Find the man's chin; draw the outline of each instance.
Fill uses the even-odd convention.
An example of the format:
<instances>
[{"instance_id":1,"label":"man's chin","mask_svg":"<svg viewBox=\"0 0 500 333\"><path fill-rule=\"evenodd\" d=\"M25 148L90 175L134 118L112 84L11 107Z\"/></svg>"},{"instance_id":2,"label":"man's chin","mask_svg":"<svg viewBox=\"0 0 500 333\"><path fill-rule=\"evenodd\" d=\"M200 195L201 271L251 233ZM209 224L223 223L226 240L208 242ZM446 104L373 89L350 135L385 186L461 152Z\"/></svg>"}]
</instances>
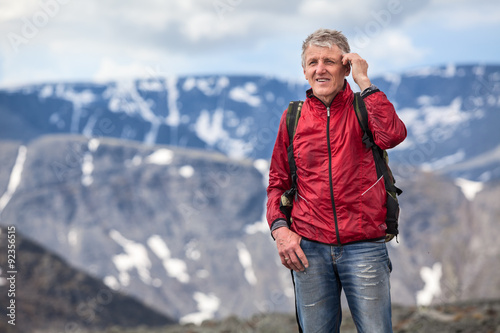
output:
<instances>
[{"instance_id":1,"label":"man's chin","mask_svg":"<svg viewBox=\"0 0 500 333\"><path fill-rule=\"evenodd\" d=\"M313 86L313 91L314 95L318 97L327 98L333 96L334 96L334 90L330 88L331 89L326 89L316 88L316 90Z\"/></svg>"}]
</instances>

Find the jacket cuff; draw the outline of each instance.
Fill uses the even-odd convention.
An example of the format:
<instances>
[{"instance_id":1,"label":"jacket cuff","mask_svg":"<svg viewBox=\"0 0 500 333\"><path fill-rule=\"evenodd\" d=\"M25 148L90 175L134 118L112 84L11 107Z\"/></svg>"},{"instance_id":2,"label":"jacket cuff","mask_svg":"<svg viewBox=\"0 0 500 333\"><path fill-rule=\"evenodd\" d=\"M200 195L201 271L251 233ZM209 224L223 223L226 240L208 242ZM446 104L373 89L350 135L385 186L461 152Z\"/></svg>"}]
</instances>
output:
<instances>
[{"instance_id":1,"label":"jacket cuff","mask_svg":"<svg viewBox=\"0 0 500 333\"><path fill-rule=\"evenodd\" d=\"M376 92L380 91L376 85L371 84L371 86L363 90L360 95L363 99L364 98Z\"/></svg>"},{"instance_id":2,"label":"jacket cuff","mask_svg":"<svg viewBox=\"0 0 500 333\"><path fill-rule=\"evenodd\" d=\"M277 229L281 227L284 227L289 228L288 225L287 221L285 219L279 218L272 222L271 227L271 236L274 238L272 235L272 232Z\"/></svg>"}]
</instances>

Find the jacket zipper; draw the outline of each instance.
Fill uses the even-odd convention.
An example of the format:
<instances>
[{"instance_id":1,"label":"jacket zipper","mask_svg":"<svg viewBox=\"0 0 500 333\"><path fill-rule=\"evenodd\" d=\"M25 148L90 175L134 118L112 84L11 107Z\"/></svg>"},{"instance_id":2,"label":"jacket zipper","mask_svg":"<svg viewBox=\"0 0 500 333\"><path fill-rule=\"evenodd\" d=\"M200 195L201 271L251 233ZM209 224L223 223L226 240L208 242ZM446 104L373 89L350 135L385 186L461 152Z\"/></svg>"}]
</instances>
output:
<instances>
[{"instance_id":1,"label":"jacket zipper","mask_svg":"<svg viewBox=\"0 0 500 333\"><path fill-rule=\"evenodd\" d=\"M330 141L330 108L331 107L327 106L327 142L328 148L329 170L329 179L330 193L332 206L334 217L336 236L338 245L341 245L339 232L338 225L335 202L334 198L333 187L332 164L332 155Z\"/></svg>"}]
</instances>

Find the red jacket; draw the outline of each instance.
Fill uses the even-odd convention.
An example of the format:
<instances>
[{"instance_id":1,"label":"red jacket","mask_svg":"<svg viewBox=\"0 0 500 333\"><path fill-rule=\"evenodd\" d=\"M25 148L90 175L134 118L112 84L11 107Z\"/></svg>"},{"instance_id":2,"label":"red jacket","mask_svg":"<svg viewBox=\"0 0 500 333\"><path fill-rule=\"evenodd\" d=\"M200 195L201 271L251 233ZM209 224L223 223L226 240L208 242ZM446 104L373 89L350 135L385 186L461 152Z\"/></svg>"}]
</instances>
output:
<instances>
[{"instance_id":1,"label":"red jacket","mask_svg":"<svg viewBox=\"0 0 500 333\"><path fill-rule=\"evenodd\" d=\"M346 80L345 88L336 95L329 108L308 90L294 138L294 153L297 169L297 193L292 212L292 230L305 238L327 244L342 244L385 237L386 195L383 179L378 180L372 151L362 143L362 131L353 108L353 93ZM363 97L368 113L368 123L376 144L383 149L393 148L406 138L406 126L398 117L393 106L388 100L385 94L377 90ZM270 166L267 209L267 219L270 226L276 221L286 219L279 208L280 196L291 187L290 171L287 156L289 141L286 125L286 109L281 118Z\"/></svg>"}]
</instances>

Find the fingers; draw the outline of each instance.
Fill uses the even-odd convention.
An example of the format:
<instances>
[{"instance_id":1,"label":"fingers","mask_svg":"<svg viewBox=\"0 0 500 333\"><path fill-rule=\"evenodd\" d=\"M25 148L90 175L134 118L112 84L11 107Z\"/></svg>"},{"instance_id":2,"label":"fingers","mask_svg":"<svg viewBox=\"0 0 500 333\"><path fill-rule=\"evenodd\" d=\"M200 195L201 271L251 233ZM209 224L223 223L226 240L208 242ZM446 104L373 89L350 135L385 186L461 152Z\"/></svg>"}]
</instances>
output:
<instances>
[{"instance_id":1,"label":"fingers","mask_svg":"<svg viewBox=\"0 0 500 333\"><path fill-rule=\"evenodd\" d=\"M287 228L278 228L279 232L276 233L276 242L281 261L282 264L289 269L297 271L304 271L307 266L308 268L308 262L306 257L300 246L301 237L292 231Z\"/></svg>"},{"instance_id":2,"label":"fingers","mask_svg":"<svg viewBox=\"0 0 500 333\"><path fill-rule=\"evenodd\" d=\"M300 247L299 250L297 254L298 259L301 263L303 265L304 269L310 266L309 265L309 264L306 256Z\"/></svg>"},{"instance_id":3,"label":"fingers","mask_svg":"<svg viewBox=\"0 0 500 333\"><path fill-rule=\"evenodd\" d=\"M368 64L365 59L361 58L358 54L354 53L347 53L349 54L344 54L342 57L342 64L345 65L351 65L353 70L353 74L355 74L355 72L360 72L366 74L368 69Z\"/></svg>"},{"instance_id":4,"label":"fingers","mask_svg":"<svg viewBox=\"0 0 500 333\"><path fill-rule=\"evenodd\" d=\"M368 77L368 64L365 59L361 58L358 54L354 53L347 53L342 56L342 63L345 65L349 63L351 65L352 77L361 90L362 91L371 85L371 83Z\"/></svg>"},{"instance_id":5,"label":"fingers","mask_svg":"<svg viewBox=\"0 0 500 333\"><path fill-rule=\"evenodd\" d=\"M285 255L286 256L282 256L281 259L282 265L289 269L293 269L292 267L292 263L290 258Z\"/></svg>"},{"instance_id":6,"label":"fingers","mask_svg":"<svg viewBox=\"0 0 500 333\"><path fill-rule=\"evenodd\" d=\"M296 253L291 253L293 254L283 256L281 257L281 261L283 265L287 268L295 271L300 272L305 270L307 266L301 261L299 257Z\"/></svg>"},{"instance_id":7,"label":"fingers","mask_svg":"<svg viewBox=\"0 0 500 333\"><path fill-rule=\"evenodd\" d=\"M349 63L362 61L365 62L366 62L363 58L356 53L347 53L342 55L342 63L345 65Z\"/></svg>"},{"instance_id":8,"label":"fingers","mask_svg":"<svg viewBox=\"0 0 500 333\"><path fill-rule=\"evenodd\" d=\"M309 265L306 257L301 248L299 247L296 251L291 257L289 261L287 261L289 268L294 270L295 271L300 272L305 271L305 270Z\"/></svg>"}]
</instances>

